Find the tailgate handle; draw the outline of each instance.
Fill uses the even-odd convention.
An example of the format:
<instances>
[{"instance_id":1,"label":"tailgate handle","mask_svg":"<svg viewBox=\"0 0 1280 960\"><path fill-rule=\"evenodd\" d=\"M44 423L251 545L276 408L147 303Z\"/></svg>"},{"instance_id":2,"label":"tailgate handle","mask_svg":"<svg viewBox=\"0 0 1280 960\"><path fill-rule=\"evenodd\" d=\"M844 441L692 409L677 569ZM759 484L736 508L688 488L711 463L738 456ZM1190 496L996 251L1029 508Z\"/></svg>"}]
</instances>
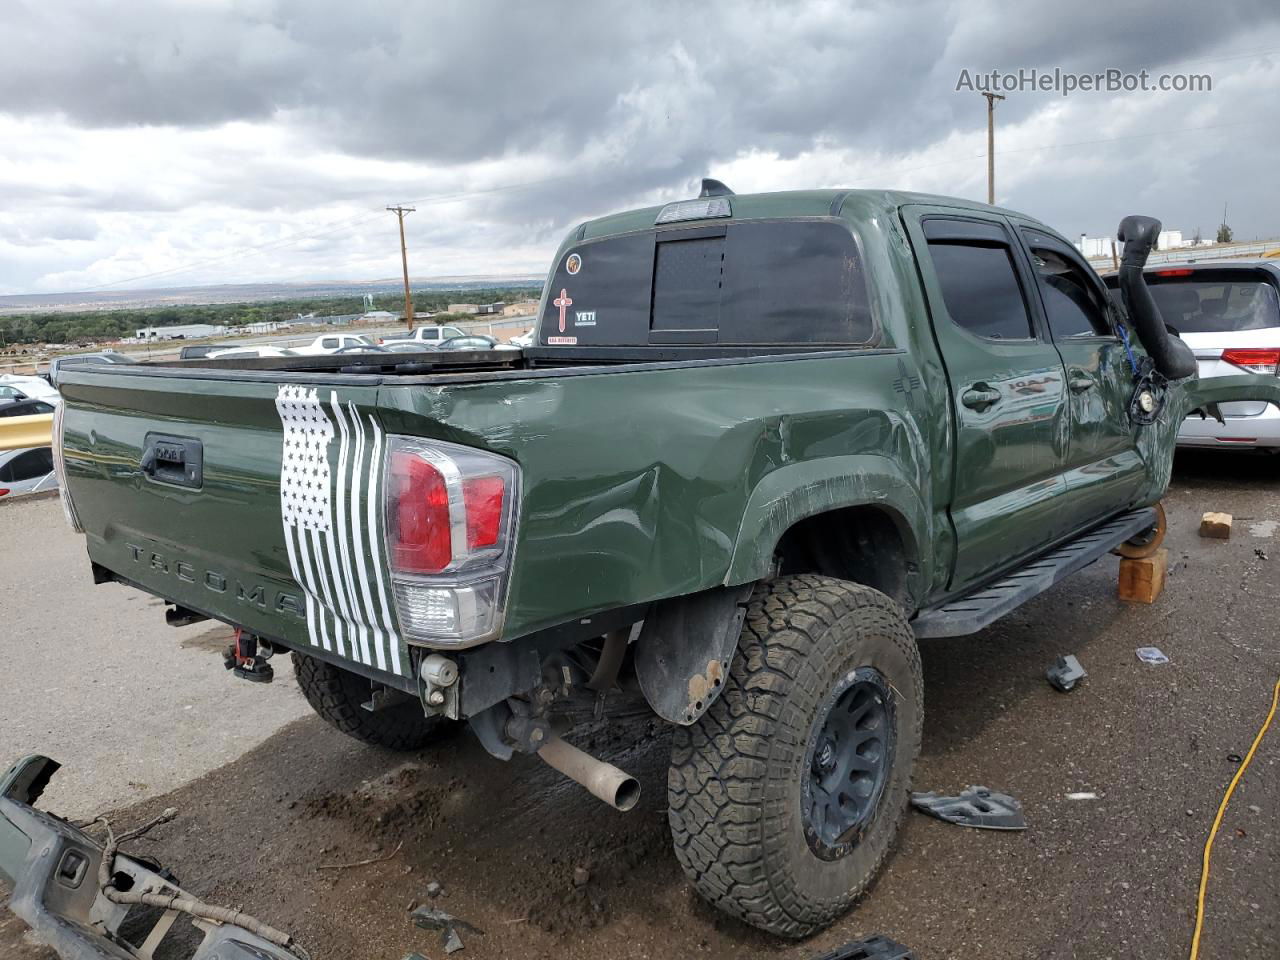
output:
<instances>
[{"instance_id":1,"label":"tailgate handle","mask_svg":"<svg viewBox=\"0 0 1280 960\"><path fill-rule=\"evenodd\" d=\"M199 489L203 482L203 448L200 440L148 432L145 438L144 452L140 462L140 470L150 481L195 489Z\"/></svg>"}]
</instances>

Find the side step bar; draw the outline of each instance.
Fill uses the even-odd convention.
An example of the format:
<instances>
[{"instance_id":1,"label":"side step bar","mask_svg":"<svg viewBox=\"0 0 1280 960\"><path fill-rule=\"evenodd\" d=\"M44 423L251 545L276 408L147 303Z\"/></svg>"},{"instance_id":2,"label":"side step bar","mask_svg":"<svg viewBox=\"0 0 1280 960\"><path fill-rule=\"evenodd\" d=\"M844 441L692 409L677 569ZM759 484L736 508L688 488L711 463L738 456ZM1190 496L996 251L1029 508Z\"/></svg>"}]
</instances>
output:
<instances>
[{"instance_id":1,"label":"side step bar","mask_svg":"<svg viewBox=\"0 0 1280 960\"><path fill-rule=\"evenodd\" d=\"M923 610L913 622L914 632L920 639L964 636L975 633L1053 586L1067 576L1094 562L1125 541L1151 527L1156 521L1155 509L1146 507L1123 514L1031 561L1016 571L969 594Z\"/></svg>"}]
</instances>

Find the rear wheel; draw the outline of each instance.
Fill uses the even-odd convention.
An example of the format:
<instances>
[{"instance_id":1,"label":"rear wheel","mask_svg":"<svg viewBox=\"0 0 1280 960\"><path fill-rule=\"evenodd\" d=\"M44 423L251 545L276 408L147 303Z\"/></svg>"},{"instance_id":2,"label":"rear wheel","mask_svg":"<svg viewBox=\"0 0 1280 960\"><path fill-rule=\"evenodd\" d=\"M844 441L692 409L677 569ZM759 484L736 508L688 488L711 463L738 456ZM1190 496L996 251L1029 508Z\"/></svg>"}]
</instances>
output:
<instances>
[{"instance_id":1,"label":"rear wheel","mask_svg":"<svg viewBox=\"0 0 1280 960\"><path fill-rule=\"evenodd\" d=\"M421 705L416 702L407 702L375 711L368 711L361 705L369 701L372 691L371 682L356 674L315 658L294 652L292 658L298 684L311 707L325 720L341 732L367 743L401 751L418 750L450 732L455 724L445 718L425 716Z\"/></svg>"},{"instance_id":2,"label":"rear wheel","mask_svg":"<svg viewBox=\"0 0 1280 960\"><path fill-rule=\"evenodd\" d=\"M923 690L918 648L900 608L888 597L868 587L815 575L775 579L754 596L723 695L695 725L675 731L669 783L669 815L676 855L697 890L717 907L757 927L788 937L804 937L824 928L845 912L868 887L886 859L906 809L911 773L921 740Z\"/></svg>"}]
</instances>

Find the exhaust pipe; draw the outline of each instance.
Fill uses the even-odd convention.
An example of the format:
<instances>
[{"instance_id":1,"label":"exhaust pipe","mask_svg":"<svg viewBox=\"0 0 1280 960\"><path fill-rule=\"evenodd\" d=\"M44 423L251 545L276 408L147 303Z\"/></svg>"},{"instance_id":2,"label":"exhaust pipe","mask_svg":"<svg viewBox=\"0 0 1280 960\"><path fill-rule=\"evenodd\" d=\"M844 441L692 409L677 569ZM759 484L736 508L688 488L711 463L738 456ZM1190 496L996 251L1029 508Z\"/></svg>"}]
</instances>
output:
<instances>
[{"instance_id":1,"label":"exhaust pipe","mask_svg":"<svg viewBox=\"0 0 1280 960\"><path fill-rule=\"evenodd\" d=\"M613 765L591 756L556 736L538 750L538 756L555 769L584 787L593 795L615 809L625 812L633 808L640 798L641 788L636 779Z\"/></svg>"}]
</instances>

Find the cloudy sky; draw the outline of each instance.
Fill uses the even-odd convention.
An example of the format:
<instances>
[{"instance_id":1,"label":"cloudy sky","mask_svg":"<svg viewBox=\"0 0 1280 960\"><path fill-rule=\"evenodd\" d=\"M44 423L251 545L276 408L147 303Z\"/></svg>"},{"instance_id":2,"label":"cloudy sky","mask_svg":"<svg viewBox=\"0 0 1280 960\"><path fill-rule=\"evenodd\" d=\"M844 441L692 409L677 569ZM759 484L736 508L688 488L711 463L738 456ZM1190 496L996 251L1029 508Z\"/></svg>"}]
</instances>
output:
<instances>
[{"instance_id":1,"label":"cloudy sky","mask_svg":"<svg viewBox=\"0 0 1280 960\"><path fill-rule=\"evenodd\" d=\"M739 192L825 186L896 187L985 199L985 100L974 90L955 90L962 71L1139 71L1211 74L1212 92L1013 92L997 107L997 201L1040 217L1068 235L1106 235L1127 212L1159 215L1168 227L1213 234L1225 204L1237 237L1279 237L1280 6L1271 0L1099 3L807 3L521 2L378 0L4 0L0 22L0 294L280 280L379 279L399 275L399 250L389 203L417 204L406 222L413 276L541 272L565 231L588 216L694 194L700 176L717 175Z\"/></svg>"}]
</instances>

